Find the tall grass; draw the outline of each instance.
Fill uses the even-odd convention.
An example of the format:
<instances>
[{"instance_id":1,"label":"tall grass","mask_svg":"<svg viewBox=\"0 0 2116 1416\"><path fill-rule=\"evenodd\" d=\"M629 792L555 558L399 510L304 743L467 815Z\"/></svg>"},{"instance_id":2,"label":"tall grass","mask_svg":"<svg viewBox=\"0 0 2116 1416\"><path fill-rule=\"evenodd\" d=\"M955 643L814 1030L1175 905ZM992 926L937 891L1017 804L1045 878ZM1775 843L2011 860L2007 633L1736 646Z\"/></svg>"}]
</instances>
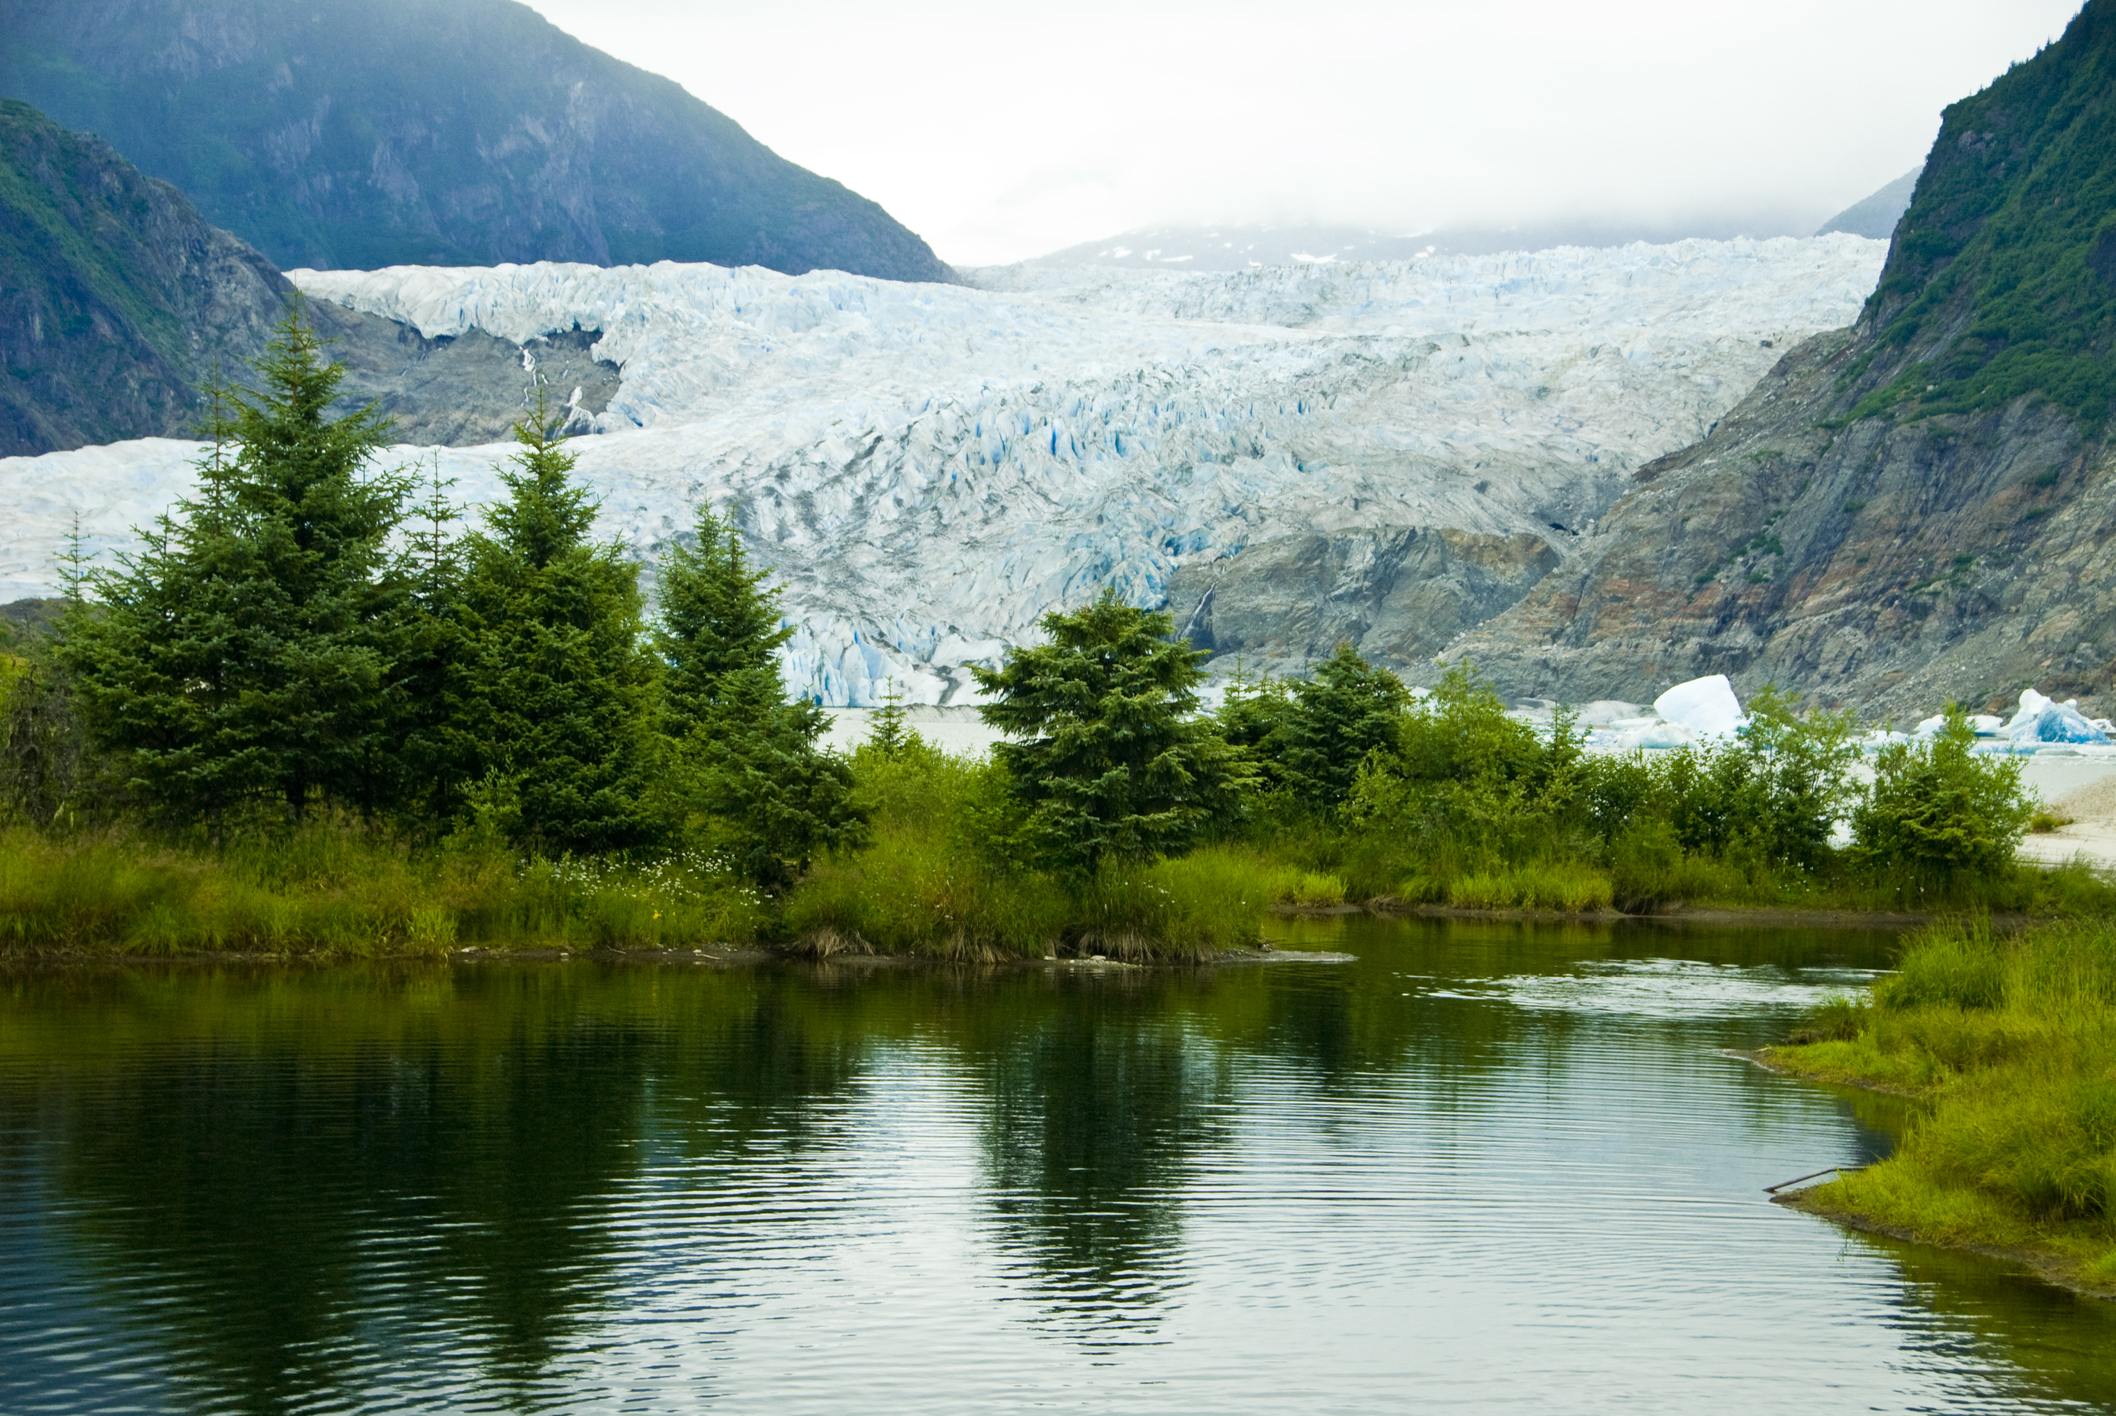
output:
<instances>
[{"instance_id":1,"label":"tall grass","mask_svg":"<svg viewBox=\"0 0 2116 1416\"><path fill-rule=\"evenodd\" d=\"M680 859L642 868L603 862L517 861L496 851L458 846L417 851L350 823L317 822L273 835L249 837L217 849L118 831L58 840L21 827L0 834L0 952L168 954L197 951L348 955L434 953L466 946L652 948L750 942L764 921L757 896Z\"/></svg>"},{"instance_id":2,"label":"tall grass","mask_svg":"<svg viewBox=\"0 0 2116 1416\"><path fill-rule=\"evenodd\" d=\"M2028 1250L2061 1275L2091 1287L2116 1288L2116 925L2097 920L2047 924L2009 938L1983 925L1953 924L1924 931L1906 949L1899 971L1877 982L1866 1000L1835 1005L1800 1045L1773 1050L1776 1061L1804 1075L1888 1086L1929 1096L1933 1106L1911 1124L1891 1160L1813 1191L1806 1202L1944 1242Z\"/></svg>"}]
</instances>

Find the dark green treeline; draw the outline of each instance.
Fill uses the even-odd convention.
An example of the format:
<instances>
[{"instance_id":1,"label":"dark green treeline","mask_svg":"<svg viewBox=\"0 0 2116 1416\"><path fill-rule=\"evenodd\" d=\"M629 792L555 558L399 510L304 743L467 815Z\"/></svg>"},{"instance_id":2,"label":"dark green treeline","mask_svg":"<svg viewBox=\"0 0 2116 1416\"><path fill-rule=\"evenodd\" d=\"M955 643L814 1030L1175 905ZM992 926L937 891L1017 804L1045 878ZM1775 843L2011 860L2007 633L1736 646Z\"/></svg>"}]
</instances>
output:
<instances>
[{"instance_id":1,"label":"dark green treeline","mask_svg":"<svg viewBox=\"0 0 2116 1416\"><path fill-rule=\"evenodd\" d=\"M815 851L857 840L861 825L844 765L816 747L826 720L810 703L788 700L772 653L790 634L732 528L704 509L694 545L677 547L660 568L664 616L649 634L637 566L590 532L597 508L542 401L516 430L519 449L501 475L508 495L461 535L442 486L424 488L375 462L391 431L375 412L329 418L340 378L297 308L282 324L252 393L221 394L198 491L146 530L142 552L77 584L41 699L62 700L87 747L70 782L17 789L21 807L134 812L161 823L225 832L312 814L349 814L432 838L465 831L547 857L634 852L707 839L760 885L791 880Z\"/></svg>"}]
</instances>

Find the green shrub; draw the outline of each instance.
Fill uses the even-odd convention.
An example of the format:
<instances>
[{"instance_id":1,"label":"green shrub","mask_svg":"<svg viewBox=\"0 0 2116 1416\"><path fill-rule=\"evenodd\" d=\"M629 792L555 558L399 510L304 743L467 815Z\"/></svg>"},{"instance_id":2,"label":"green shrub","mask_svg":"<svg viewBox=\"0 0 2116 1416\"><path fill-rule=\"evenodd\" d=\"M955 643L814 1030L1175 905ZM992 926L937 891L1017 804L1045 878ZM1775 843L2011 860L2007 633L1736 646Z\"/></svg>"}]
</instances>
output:
<instances>
[{"instance_id":1,"label":"green shrub","mask_svg":"<svg viewBox=\"0 0 2116 1416\"><path fill-rule=\"evenodd\" d=\"M1872 877L1888 879L1902 896L1928 887L1946 895L1987 886L1993 878L2016 872L2015 854L2034 807L2021 786L2019 760L1974 755L1975 735L1959 705L1950 705L1942 731L1931 741L1883 747L1875 762L1876 781L1852 814L1854 865Z\"/></svg>"}]
</instances>

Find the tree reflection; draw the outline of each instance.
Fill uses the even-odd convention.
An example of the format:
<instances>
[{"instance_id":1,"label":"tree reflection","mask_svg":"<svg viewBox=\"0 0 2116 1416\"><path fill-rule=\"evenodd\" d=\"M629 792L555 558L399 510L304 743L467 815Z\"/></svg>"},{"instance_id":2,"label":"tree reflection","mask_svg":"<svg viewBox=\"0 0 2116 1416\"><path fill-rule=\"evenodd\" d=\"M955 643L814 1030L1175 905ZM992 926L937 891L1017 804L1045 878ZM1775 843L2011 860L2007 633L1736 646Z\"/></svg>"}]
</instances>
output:
<instances>
[{"instance_id":1,"label":"tree reflection","mask_svg":"<svg viewBox=\"0 0 2116 1416\"><path fill-rule=\"evenodd\" d=\"M1097 1326L1138 1320L1180 1283L1180 1208L1193 1157L1219 1129L1212 1110L1227 1098L1228 1080L1220 1052L1169 1015L1162 986L1121 987L1090 977L1024 991L1012 1010L1016 1030L982 1057L989 1102L983 1140L1003 1246L1025 1263L1037 1288L1051 1298L1051 1311Z\"/></svg>"}]
</instances>

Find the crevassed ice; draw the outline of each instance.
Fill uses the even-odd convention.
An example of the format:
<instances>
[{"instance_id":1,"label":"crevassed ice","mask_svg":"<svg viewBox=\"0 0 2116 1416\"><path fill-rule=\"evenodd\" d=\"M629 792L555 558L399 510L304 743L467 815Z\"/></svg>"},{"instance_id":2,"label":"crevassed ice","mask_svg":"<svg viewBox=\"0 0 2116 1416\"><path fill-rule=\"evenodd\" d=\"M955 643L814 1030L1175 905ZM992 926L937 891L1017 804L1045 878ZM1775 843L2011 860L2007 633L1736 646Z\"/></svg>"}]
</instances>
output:
<instances>
[{"instance_id":1,"label":"crevassed ice","mask_svg":"<svg viewBox=\"0 0 2116 1416\"><path fill-rule=\"evenodd\" d=\"M1886 244L1838 234L1809 240L1707 242L1215 273L1027 268L978 273L985 288L903 284L820 271L802 277L701 265L601 268L567 264L289 273L305 292L444 336L476 328L513 341L574 327L602 331L596 353L623 366L622 387L579 448L581 472L603 492L601 528L644 559L687 529L701 500L731 512L787 585L786 611L802 628L785 653L790 682L830 704L873 704L892 679L910 702L964 701L973 693L967 670L1036 635L1037 618L1113 584L1136 604L1158 605L1177 566L1285 535L1391 525L1539 534L1557 543L1615 499L1638 464L1699 438L1800 337L1850 322L1875 283ZM191 485L196 445L159 439L0 462L12 514L0 528L0 596L46 593L59 583L54 559L76 512L89 548L106 554ZM473 504L497 495L495 448L401 450L404 461L430 461Z\"/></svg>"}]
</instances>

